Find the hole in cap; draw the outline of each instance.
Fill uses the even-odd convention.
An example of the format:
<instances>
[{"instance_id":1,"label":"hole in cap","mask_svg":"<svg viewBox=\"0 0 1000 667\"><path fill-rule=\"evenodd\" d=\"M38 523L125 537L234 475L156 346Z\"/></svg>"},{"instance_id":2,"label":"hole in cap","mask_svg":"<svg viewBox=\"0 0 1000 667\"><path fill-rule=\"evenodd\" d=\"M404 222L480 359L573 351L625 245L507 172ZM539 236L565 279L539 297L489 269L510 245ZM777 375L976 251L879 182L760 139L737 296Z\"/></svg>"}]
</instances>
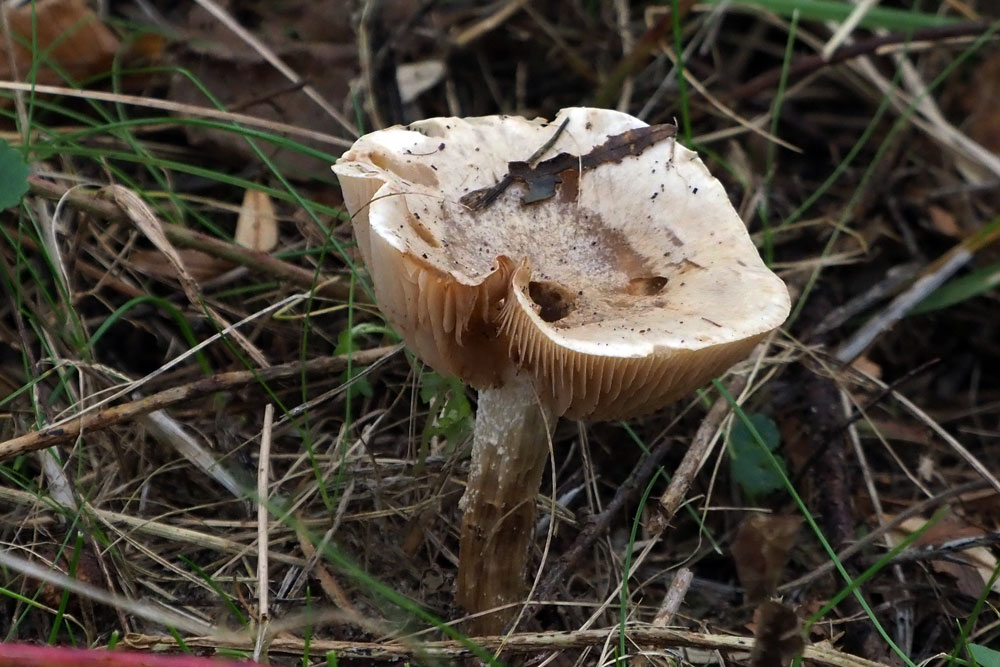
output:
<instances>
[{"instance_id":1,"label":"hole in cap","mask_svg":"<svg viewBox=\"0 0 1000 667\"><path fill-rule=\"evenodd\" d=\"M564 318L572 312L575 304L575 297L572 292L557 283L545 281L530 281L528 287L528 293L532 301L540 307L539 315L544 322L555 322Z\"/></svg>"}]
</instances>

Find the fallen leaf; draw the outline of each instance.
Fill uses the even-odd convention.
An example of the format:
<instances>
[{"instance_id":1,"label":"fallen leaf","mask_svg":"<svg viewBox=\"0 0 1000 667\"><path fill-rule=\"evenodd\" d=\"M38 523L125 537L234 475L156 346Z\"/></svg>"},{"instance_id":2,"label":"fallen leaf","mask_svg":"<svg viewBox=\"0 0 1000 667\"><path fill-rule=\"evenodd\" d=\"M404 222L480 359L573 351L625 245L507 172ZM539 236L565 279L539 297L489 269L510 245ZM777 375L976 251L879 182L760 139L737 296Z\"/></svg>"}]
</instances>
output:
<instances>
[{"instance_id":1,"label":"fallen leaf","mask_svg":"<svg viewBox=\"0 0 1000 667\"><path fill-rule=\"evenodd\" d=\"M780 516L757 513L747 515L740 526L734 539L731 550L740 582L744 589L746 601L752 605L767 599L776 588L795 542L802 518L794 516Z\"/></svg>"},{"instance_id":2,"label":"fallen leaf","mask_svg":"<svg viewBox=\"0 0 1000 667\"><path fill-rule=\"evenodd\" d=\"M236 243L245 247L262 252L269 252L277 246L278 240L278 232L277 221L273 202L267 193L257 190L249 189L245 191L235 231L235 239Z\"/></svg>"},{"instance_id":3,"label":"fallen leaf","mask_svg":"<svg viewBox=\"0 0 1000 667\"><path fill-rule=\"evenodd\" d=\"M11 60L6 40L0 39L0 79L11 80L22 79L29 74L37 54L45 54L45 60L38 65L32 81L42 84L64 84L67 77L76 82L107 72L120 45L117 37L82 0L42 0L7 11L7 19L13 38L13 62L17 72L11 71Z\"/></svg>"}]
</instances>

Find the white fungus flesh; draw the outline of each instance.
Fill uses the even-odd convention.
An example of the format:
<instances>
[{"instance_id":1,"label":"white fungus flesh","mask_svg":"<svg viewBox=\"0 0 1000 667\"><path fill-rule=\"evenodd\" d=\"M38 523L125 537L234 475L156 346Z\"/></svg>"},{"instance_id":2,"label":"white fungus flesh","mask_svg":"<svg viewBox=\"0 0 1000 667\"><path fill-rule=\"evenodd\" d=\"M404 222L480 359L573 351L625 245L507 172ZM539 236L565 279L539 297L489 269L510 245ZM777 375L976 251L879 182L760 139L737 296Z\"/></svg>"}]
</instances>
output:
<instances>
[{"instance_id":1,"label":"white fungus flesh","mask_svg":"<svg viewBox=\"0 0 1000 667\"><path fill-rule=\"evenodd\" d=\"M514 180L490 205L474 210L459 200L468 193L495 185L508 173L508 162L529 160L568 121L552 146L538 160L543 161L561 153L584 156L616 135L647 126L629 115L607 110L574 108L562 110L551 122L514 117L436 118L363 136L336 164L362 255L372 276L381 309L418 356L441 373L455 375L479 388L498 385L511 366L531 374L538 394L556 414L588 419L622 418L652 411L692 390L746 356L760 338L785 320L790 301L784 283L764 265L722 186L694 154L668 137L631 156L560 174L551 197L527 204L522 200L529 186Z\"/></svg>"}]
</instances>

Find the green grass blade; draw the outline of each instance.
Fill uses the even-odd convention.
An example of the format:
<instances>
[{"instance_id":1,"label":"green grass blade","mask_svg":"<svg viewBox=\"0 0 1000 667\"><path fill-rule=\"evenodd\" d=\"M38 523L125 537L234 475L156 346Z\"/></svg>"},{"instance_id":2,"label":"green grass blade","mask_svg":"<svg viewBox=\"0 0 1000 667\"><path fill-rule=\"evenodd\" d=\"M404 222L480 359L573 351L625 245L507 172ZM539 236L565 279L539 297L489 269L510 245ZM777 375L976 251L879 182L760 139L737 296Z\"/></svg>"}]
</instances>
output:
<instances>
[{"instance_id":1,"label":"green grass blade","mask_svg":"<svg viewBox=\"0 0 1000 667\"><path fill-rule=\"evenodd\" d=\"M849 2L839 2L832 0L736 0L732 5L760 8L790 19L796 11L800 14L800 20L843 22L857 6ZM951 25L961 20L957 18L896 8L876 6L870 9L859 23L860 27L872 29L880 28L900 32L907 32L923 28ZM708 5L717 4L723 0L708 0Z\"/></svg>"}]
</instances>

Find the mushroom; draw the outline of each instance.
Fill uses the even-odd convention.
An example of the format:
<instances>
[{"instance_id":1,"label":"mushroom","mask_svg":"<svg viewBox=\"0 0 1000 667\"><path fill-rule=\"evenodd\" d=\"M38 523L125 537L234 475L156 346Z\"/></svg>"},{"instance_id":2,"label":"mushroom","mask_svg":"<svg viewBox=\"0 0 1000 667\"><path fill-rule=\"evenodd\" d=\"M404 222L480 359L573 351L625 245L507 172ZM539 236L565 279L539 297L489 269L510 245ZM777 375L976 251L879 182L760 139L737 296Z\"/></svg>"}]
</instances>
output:
<instances>
[{"instance_id":1,"label":"mushroom","mask_svg":"<svg viewBox=\"0 0 1000 667\"><path fill-rule=\"evenodd\" d=\"M747 356L756 343L788 317L789 297L785 284L764 265L720 182L713 178L695 153L675 143L669 126L650 126L627 114L603 109L573 108L561 110L552 123L515 117L435 118L374 132L359 139L334 165L381 311L416 355L438 372L458 377L479 390L470 472L464 497L456 599L470 614L500 608L473 620L472 633L501 632L523 595L526 564L533 539L536 500L555 422L561 416L589 420L621 419L652 412L686 394Z\"/></svg>"}]
</instances>

